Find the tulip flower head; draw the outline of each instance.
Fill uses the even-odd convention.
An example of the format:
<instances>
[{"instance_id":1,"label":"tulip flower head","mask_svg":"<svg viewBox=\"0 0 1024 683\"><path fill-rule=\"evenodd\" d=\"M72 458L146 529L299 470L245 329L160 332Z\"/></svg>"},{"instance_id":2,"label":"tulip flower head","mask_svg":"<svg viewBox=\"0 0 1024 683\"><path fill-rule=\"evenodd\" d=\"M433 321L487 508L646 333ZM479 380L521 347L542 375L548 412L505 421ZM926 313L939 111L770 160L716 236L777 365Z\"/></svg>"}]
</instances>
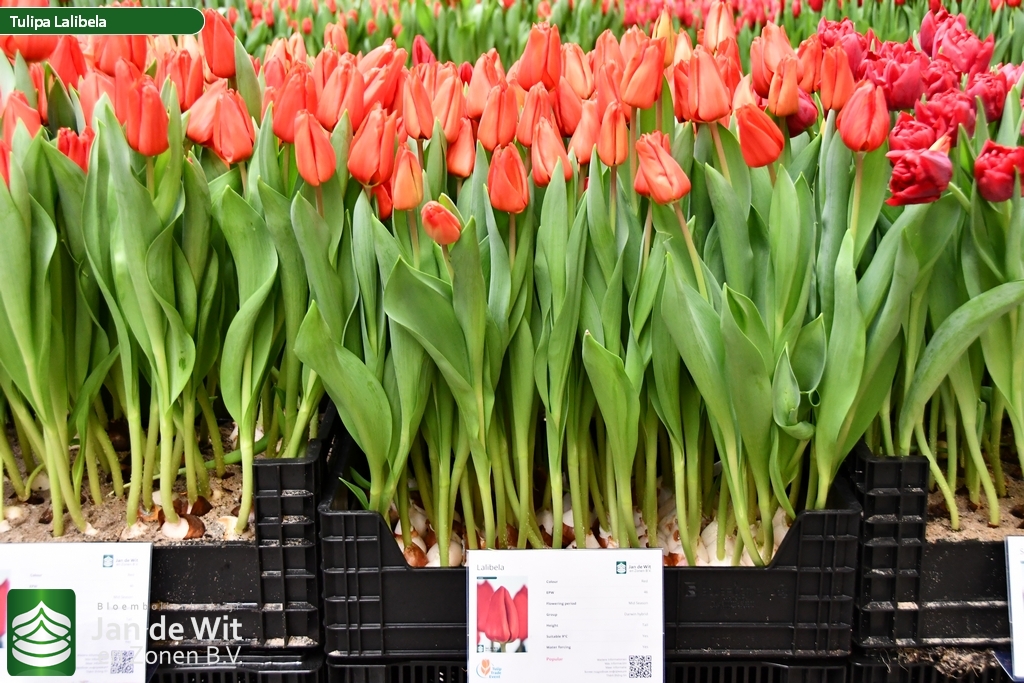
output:
<instances>
[{"instance_id":1,"label":"tulip flower head","mask_svg":"<svg viewBox=\"0 0 1024 683\"><path fill-rule=\"evenodd\" d=\"M598 155L604 165L610 167L617 166L625 162L628 156L628 133L626 123L626 117L621 104L615 101L606 111L601 123L597 145Z\"/></svg>"},{"instance_id":2,"label":"tulip flower head","mask_svg":"<svg viewBox=\"0 0 1024 683\"><path fill-rule=\"evenodd\" d=\"M396 113L386 114L378 103L367 115L352 141L348 161L348 168L352 177L365 186L372 187L390 180L393 168L397 123Z\"/></svg>"},{"instance_id":3,"label":"tulip flower head","mask_svg":"<svg viewBox=\"0 0 1024 683\"><path fill-rule=\"evenodd\" d=\"M488 173L488 192L492 207L496 210L517 214L523 212L529 204L529 188L525 166L515 146L510 144L495 149Z\"/></svg>"},{"instance_id":4,"label":"tulip flower head","mask_svg":"<svg viewBox=\"0 0 1024 683\"><path fill-rule=\"evenodd\" d=\"M772 119L762 110L754 104L746 104L735 111L741 152L747 165L754 168L768 165L775 162L780 156L784 146L784 137L782 132Z\"/></svg>"},{"instance_id":5,"label":"tulip flower head","mask_svg":"<svg viewBox=\"0 0 1024 683\"><path fill-rule=\"evenodd\" d=\"M216 100L210 146L220 159L229 165L245 161L252 157L255 138L255 130L245 102L237 91L228 89L221 93Z\"/></svg>"},{"instance_id":6,"label":"tulip flower head","mask_svg":"<svg viewBox=\"0 0 1024 683\"><path fill-rule=\"evenodd\" d=\"M66 35L60 37L55 48L48 61L51 68L61 80L66 87L78 87L79 79L89 71L80 43L75 36Z\"/></svg>"},{"instance_id":7,"label":"tulip flower head","mask_svg":"<svg viewBox=\"0 0 1024 683\"><path fill-rule=\"evenodd\" d=\"M1015 180L1024 173L1024 148L1003 146L989 140L985 142L981 152L975 160L974 173L979 194L988 202L1000 202L1009 200L1013 196Z\"/></svg>"},{"instance_id":8,"label":"tulip flower head","mask_svg":"<svg viewBox=\"0 0 1024 683\"><path fill-rule=\"evenodd\" d=\"M856 88L837 119L837 127L844 143L853 151L868 152L875 150L885 142L889 132L889 115L883 90L869 81L864 81Z\"/></svg>"},{"instance_id":9,"label":"tulip flower head","mask_svg":"<svg viewBox=\"0 0 1024 683\"><path fill-rule=\"evenodd\" d=\"M477 132L478 139L486 150L493 151L496 147L507 145L515 139L516 130L518 122L518 112L515 93L511 87L502 82L491 89L487 96Z\"/></svg>"},{"instance_id":10,"label":"tulip flower head","mask_svg":"<svg viewBox=\"0 0 1024 683\"><path fill-rule=\"evenodd\" d=\"M535 184L539 187L544 187L549 184L557 164L561 161L561 168L566 180L572 179L573 169L567 154L561 137L556 131L551 122L543 118L538 124L533 146L531 150L532 160L532 171Z\"/></svg>"},{"instance_id":11,"label":"tulip flower head","mask_svg":"<svg viewBox=\"0 0 1024 683\"><path fill-rule=\"evenodd\" d=\"M12 144L15 131L19 123L23 124L31 137L35 137L42 125L41 118L39 112L29 104L24 94L16 90L8 98L2 114L3 126L3 138L8 144Z\"/></svg>"},{"instance_id":12,"label":"tulip flower head","mask_svg":"<svg viewBox=\"0 0 1024 683\"><path fill-rule=\"evenodd\" d=\"M201 33L204 58L211 72L218 78L230 78L235 76L234 44L235 38L234 31L226 16L215 9L208 8L203 11L205 22Z\"/></svg>"},{"instance_id":13,"label":"tulip flower head","mask_svg":"<svg viewBox=\"0 0 1024 683\"><path fill-rule=\"evenodd\" d=\"M336 156L328 134L309 110L302 110L297 113L294 125L296 166L300 175L309 185L317 187L333 177L336 170Z\"/></svg>"},{"instance_id":14,"label":"tulip flower head","mask_svg":"<svg viewBox=\"0 0 1024 683\"><path fill-rule=\"evenodd\" d=\"M58 131L57 146L58 150L79 166L83 171L87 173L90 151L95 135L91 128L86 128L83 133L79 134L68 128L62 128Z\"/></svg>"},{"instance_id":15,"label":"tulip flower head","mask_svg":"<svg viewBox=\"0 0 1024 683\"><path fill-rule=\"evenodd\" d=\"M423 200L423 185L422 170L416 155L407 145L401 145L396 159L392 181L392 200L394 209L405 211L416 209Z\"/></svg>"},{"instance_id":16,"label":"tulip flower head","mask_svg":"<svg viewBox=\"0 0 1024 683\"><path fill-rule=\"evenodd\" d=\"M535 24L531 30L519 66L517 77L519 83L524 89L529 90L536 84L542 84L545 89L551 90L556 86L561 75L561 44L558 27L545 24Z\"/></svg>"},{"instance_id":17,"label":"tulip flower head","mask_svg":"<svg viewBox=\"0 0 1024 683\"><path fill-rule=\"evenodd\" d=\"M638 163L638 174L633 187L639 193L649 197L659 204L670 204L688 194L691 188L690 182L683 170L671 155L667 137L659 132L641 135L636 144Z\"/></svg>"},{"instance_id":18,"label":"tulip flower head","mask_svg":"<svg viewBox=\"0 0 1024 683\"><path fill-rule=\"evenodd\" d=\"M461 122L456 140L448 148L446 156L446 164L449 174L462 178L467 178L472 174L476 158L476 142L472 128L472 123L468 118L464 118Z\"/></svg>"},{"instance_id":19,"label":"tulip flower head","mask_svg":"<svg viewBox=\"0 0 1024 683\"><path fill-rule=\"evenodd\" d=\"M887 157L894 163L890 184L891 197L887 198L887 204L895 206L935 202L947 188L952 176L952 164L948 154L949 138L944 136L933 148L922 150L901 150L888 152Z\"/></svg>"},{"instance_id":20,"label":"tulip flower head","mask_svg":"<svg viewBox=\"0 0 1024 683\"><path fill-rule=\"evenodd\" d=\"M436 201L429 201L421 211L421 217L423 228L427 235L438 244L442 246L447 246L456 243L460 236L462 227L457 217L443 205Z\"/></svg>"},{"instance_id":21,"label":"tulip flower head","mask_svg":"<svg viewBox=\"0 0 1024 683\"><path fill-rule=\"evenodd\" d=\"M496 643L507 643L520 638L520 620L518 612L512 597L504 586L500 586L495 591L490 601L484 632L488 639Z\"/></svg>"}]
</instances>

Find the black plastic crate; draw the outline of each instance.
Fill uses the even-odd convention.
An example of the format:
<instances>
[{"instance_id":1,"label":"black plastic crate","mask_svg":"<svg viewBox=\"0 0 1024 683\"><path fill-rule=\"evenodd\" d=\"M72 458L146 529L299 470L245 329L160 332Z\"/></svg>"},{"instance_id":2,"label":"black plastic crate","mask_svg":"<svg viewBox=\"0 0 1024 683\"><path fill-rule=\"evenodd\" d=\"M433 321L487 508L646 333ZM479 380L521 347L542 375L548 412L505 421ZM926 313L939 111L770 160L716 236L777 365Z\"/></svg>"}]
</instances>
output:
<instances>
[{"instance_id":1,"label":"black plastic crate","mask_svg":"<svg viewBox=\"0 0 1024 683\"><path fill-rule=\"evenodd\" d=\"M845 683L847 671L845 663L788 664L753 661L730 661L726 662L666 662L665 683ZM327 683L467 683L469 678L465 662L418 661L398 663L353 663L342 658L330 657L326 663Z\"/></svg>"},{"instance_id":2,"label":"black plastic crate","mask_svg":"<svg viewBox=\"0 0 1024 683\"><path fill-rule=\"evenodd\" d=\"M153 547L150 624L163 621L167 628L180 623L184 637L173 644L242 644L255 647L311 647L321 644L320 587L317 501L326 458L327 438L334 430L336 414L332 405L323 418L319 439L310 441L305 457L290 459L261 459L254 462L255 542L226 542ZM217 636L199 638L195 626L205 619L209 625L218 624ZM224 632L224 624L237 620L237 630Z\"/></svg>"},{"instance_id":3,"label":"black plastic crate","mask_svg":"<svg viewBox=\"0 0 1024 683\"><path fill-rule=\"evenodd\" d=\"M850 683L1011 683L1011 679L999 665L994 663L980 671L968 671L955 675L943 674L934 662L924 661L909 662L900 660L896 652L885 651L880 654L852 657L850 661Z\"/></svg>"},{"instance_id":4,"label":"black plastic crate","mask_svg":"<svg viewBox=\"0 0 1024 683\"><path fill-rule=\"evenodd\" d=\"M184 664L183 650L177 650L179 663L158 660L159 652L150 653L153 663L147 670L149 683L322 683L324 675L324 658L321 652L309 651L299 655L285 655L280 650L263 652L249 651L243 653L232 662L220 651L221 660L210 663L204 651L200 650Z\"/></svg>"},{"instance_id":5,"label":"black plastic crate","mask_svg":"<svg viewBox=\"0 0 1024 683\"><path fill-rule=\"evenodd\" d=\"M861 444L857 449L850 469L863 511L861 558L857 592L855 642L864 647L991 646L1009 644L1005 544L997 541L926 541L929 469L927 458L919 456L901 457L875 457Z\"/></svg>"},{"instance_id":6,"label":"black plastic crate","mask_svg":"<svg viewBox=\"0 0 1024 683\"><path fill-rule=\"evenodd\" d=\"M768 568L738 567L664 568L665 651L667 656L827 657L848 655L851 649L860 507L847 482L839 481L833 492L829 511L801 511ZM324 590L325 644L329 656L401 658L440 657L462 660L466 654L467 572L461 568L409 568L384 519L375 512L332 509L340 475L350 457L361 456L341 429L329 456L331 473L320 508Z\"/></svg>"}]
</instances>

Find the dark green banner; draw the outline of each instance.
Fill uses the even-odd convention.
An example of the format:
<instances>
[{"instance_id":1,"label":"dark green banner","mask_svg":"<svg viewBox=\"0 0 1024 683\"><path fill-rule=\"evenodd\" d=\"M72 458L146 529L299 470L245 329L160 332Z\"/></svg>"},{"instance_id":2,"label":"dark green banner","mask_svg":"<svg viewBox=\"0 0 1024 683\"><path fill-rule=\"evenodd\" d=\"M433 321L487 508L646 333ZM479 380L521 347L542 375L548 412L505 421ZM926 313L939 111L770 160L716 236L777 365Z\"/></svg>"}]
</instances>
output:
<instances>
[{"instance_id":1,"label":"dark green banner","mask_svg":"<svg viewBox=\"0 0 1024 683\"><path fill-rule=\"evenodd\" d=\"M204 18L200 10L190 7L173 7L169 8L143 7L55 8L24 7L20 8L0 8L0 35L106 34L117 35L141 34L146 35L156 34L181 35L198 33L203 28Z\"/></svg>"}]
</instances>

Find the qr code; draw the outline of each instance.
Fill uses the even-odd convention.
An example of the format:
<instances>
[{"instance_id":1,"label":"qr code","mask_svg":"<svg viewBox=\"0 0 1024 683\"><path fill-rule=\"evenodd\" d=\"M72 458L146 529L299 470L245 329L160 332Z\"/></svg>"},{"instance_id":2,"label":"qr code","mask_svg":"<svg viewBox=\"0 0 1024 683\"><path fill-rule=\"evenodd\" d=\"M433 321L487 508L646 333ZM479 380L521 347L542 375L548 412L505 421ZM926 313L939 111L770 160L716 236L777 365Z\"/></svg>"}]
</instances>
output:
<instances>
[{"instance_id":1,"label":"qr code","mask_svg":"<svg viewBox=\"0 0 1024 683\"><path fill-rule=\"evenodd\" d=\"M629 655L629 679L647 679L652 678L652 655Z\"/></svg>"},{"instance_id":2,"label":"qr code","mask_svg":"<svg viewBox=\"0 0 1024 683\"><path fill-rule=\"evenodd\" d=\"M116 650L111 652L111 665L110 674L134 674L134 662L135 654L133 650Z\"/></svg>"}]
</instances>

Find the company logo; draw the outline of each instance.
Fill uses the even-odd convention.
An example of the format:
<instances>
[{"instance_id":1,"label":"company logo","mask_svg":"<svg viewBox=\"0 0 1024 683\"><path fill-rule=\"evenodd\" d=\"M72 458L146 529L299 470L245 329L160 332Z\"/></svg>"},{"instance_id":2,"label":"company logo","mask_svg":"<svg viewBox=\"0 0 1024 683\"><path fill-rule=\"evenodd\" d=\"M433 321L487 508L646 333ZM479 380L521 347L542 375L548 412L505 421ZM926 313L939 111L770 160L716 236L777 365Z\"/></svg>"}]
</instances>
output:
<instances>
[{"instance_id":1,"label":"company logo","mask_svg":"<svg viewBox=\"0 0 1024 683\"><path fill-rule=\"evenodd\" d=\"M615 569L617 575L623 575L627 573L627 562L623 561L617 561Z\"/></svg>"},{"instance_id":2,"label":"company logo","mask_svg":"<svg viewBox=\"0 0 1024 683\"><path fill-rule=\"evenodd\" d=\"M76 670L75 643L75 594L73 590L63 589L11 589L8 594L7 607L7 628L9 644L7 659L7 673L12 676L73 676Z\"/></svg>"},{"instance_id":3,"label":"company logo","mask_svg":"<svg viewBox=\"0 0 1024 683\"><path fill-rule=\"evenodd\" d=\"M103 561L102 566L105 568L112 568L114 565L114 560L113 555L103 555Z\"/></svg>"},{"instance_id":4,"label":"company logo","mask_svg":"<svg viewBox=\"0 0 1024 683\"><path fill-rule=\"evenodd\" d=\"M481 661L478 667L478 674L482 677L487 678L490 674L492 670L490 660L485 659Z\"/></svg>"}]
</instances>

